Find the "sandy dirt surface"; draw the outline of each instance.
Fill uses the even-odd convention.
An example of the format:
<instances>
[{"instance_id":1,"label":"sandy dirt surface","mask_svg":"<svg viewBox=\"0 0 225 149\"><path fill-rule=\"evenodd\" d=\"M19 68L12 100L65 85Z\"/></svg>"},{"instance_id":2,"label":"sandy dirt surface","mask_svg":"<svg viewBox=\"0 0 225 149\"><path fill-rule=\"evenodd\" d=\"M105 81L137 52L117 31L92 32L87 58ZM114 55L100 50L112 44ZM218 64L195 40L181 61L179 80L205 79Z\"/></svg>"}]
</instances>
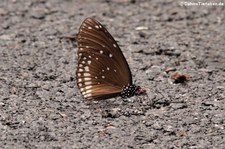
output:
<instances>
[{"instance_id":1,"label":"sandy dirt surface","mask_svg":"<svg viewBox=\"0 0 225 149\"><path fill-rule=\"evenodd\" d=\"M167 148L173 149L180 148L205 148L225 148L225 10L225 6L181 6L180 1L166 0L111 0L47 0L1 0L0 9L0 148L4 149L45 148L53 149L66 148L101 149L99 148L111 149L130 148L134 149ZM75 75L77 60L77 48L76 44L60 39L60 36L77 34L81 22L87 17L94 17L105 25L118 42L130 66L133 76L134 83L147 89L148 96L140 96L127 99L115 98L97 102L87 102L81 96L76 86ZM174 84L170 77L177 72L190 75L190 81L182 84ZM168 68L173 68L169 73L164 72Z\"/></svg>"}]
</instances>

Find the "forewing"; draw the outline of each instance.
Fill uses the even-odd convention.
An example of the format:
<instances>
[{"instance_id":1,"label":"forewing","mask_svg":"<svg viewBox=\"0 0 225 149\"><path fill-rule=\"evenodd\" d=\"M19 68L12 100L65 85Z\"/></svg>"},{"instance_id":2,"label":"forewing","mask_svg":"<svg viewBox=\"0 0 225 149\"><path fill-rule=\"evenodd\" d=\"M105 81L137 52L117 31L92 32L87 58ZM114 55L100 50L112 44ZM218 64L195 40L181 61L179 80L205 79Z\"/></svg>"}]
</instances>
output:
<instances>
[{"instance_id":1,"label":"forewing","mask_svg":"<svg viewBox=\"0 0 225 149\"><path fill-rule=\"evenodd\" d=\"M132 79L130 70L126 60L120 49L118 45L114 39L106 29L105 27L95 20L91 18L87 18L81 25L77 38L78 46L78 65L76 74L78 86L83 96L88 99L103 99L116 96L120 93L124 85L132 84Z\"/></svg>"}]
</instances>

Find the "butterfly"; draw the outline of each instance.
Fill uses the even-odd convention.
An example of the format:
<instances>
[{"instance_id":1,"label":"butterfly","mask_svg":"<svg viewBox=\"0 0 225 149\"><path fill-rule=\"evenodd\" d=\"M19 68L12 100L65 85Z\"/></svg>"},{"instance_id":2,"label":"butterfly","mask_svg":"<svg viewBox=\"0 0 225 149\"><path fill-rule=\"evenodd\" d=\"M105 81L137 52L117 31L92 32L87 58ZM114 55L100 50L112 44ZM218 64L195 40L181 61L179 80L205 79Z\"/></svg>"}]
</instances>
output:
<instances>
[{"instance_id":1,"label":"butterfly","mask_svg":"<svg viewBox=\"0 0 225 149\"><path fill-rule=\"evenodd\" d=\"M78 46L78 63L76 73L76 77L77 85L81 93L85 99L92 100L98 100L110 98L120 96L124 98L133 96L134 95L139 95L145 93L145 90L141 89L141 87L137 86L132 83L132 77L130 69L128 64L120 48L115 40L112 36L103 25L96 20L92 18L86 18L82 23L80 27L76 38Z\"/></svg>"}]
</instances>

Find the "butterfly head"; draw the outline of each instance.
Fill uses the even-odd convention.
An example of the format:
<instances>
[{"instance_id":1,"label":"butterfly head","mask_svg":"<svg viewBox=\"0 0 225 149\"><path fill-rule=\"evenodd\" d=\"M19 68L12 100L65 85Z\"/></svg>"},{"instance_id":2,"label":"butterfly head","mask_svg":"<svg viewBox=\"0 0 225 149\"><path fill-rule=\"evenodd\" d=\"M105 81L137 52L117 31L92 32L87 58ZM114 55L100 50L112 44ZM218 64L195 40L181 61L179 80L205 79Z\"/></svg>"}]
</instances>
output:
<instances>
[{"instance_id":1,"label":"butterfly head","mask_svg":"<svg viewBox=\"0 0 225 149\"><path fill-rule=\"evenodd\" d=\"M124 86L122 92L120 94L121 97L124 98L133 97L131 96L145 94L146 92L147 91L143 89L139 86L137 86L133 84L132 85L128 85Z\"/></svg>"}]
</instances>

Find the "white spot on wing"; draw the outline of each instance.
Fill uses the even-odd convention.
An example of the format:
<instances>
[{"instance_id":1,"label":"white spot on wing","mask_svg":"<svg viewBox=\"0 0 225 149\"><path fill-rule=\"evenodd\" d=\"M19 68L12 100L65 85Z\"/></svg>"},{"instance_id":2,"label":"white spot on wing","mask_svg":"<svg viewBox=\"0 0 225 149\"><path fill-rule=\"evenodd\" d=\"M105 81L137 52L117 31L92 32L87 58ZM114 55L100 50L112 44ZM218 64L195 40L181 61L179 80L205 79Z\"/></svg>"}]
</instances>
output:
<instances>
[{"instance_id":1,"label":"white spot on wing","mask_svg":"<svg viewBox=\"0 0 225 149\"><path fill-rule=\"evenodd\" d=\"M91 80L91 78L84 78L85 81L87 81Z\"/></svg>"},{"instance_id":2,"label":"white spot on wing","mask_svg":"<svg viewBox=\"0 0 225 149\"><path fill-rule=\"evenodd\" d=\"M86 86L85 89L87 90L93 87L92 86L91 84L90 86Z\"/></svg>"},{"instance_id":3,"label":"white spot on wing","mask_svg":"<svg viewBox=\"0 0 225 149\"><path fill-rule=\"evenodd\" d=\"M89 66L91 63L90 59L88 62Z\"/></svg>"},{"instance_id":4,"label":"white spot on wing","mask_svg":"<svg viewBox=\"0 0 225 149\"><path fill-rule=\"evenodd\" d=\"M93 91L91 90L87 90L86 93L91 93Z\"/></svg>"},{"instance_id":5,"label":"white spot on wing","mask_svg":"<svg viewBox=\"0 0 225 149\"><path fill-rule=\"evenodd\" d=\"M101 49L100 53L103 54L103 51Z\"/></svg>"},{"instance_id":6,"label":"white spot on wing","mask_svg":"<svg viewBox=\"0 0 225 149\"><path fill-rule=\"evenodd\" d=\"M102 72L104 72L104 69L102 69Z\"/></svg>"},{"instance_id":7,"label":"white spot on wing","mask_svg":"<svg viewBox=\"0 0 225 149\"><path fill-rule=\"evenodd\" d=\"M97 25L95 25L95 28L99 29L99 26Z\"/></svg>"},{"instance_id":8,"label":"white spot on wing","mask_svg":"<svg viewBox=\"0 0 225 149\"><path fill-rule=\"evenodd\" d=\"M88 29L92 29L93 28L89 26Z\"/></svg>"},{"instance_id":9,"label":"white spot on wing","mask_svg":"<svg viewBox=\"0 0 225 149\"><path fill-rule=\"evenodd\" d=\"M113 56L110 52L109 57L111 58Z\"/></svg>"},{"instance_id":10,"label":"white spot on wing","mask_svg":"<svg viewBox=\"0 0 225 149\"><path fill-rule=\"evenodd\" d=\"M117 48L115 47L117 47L115 43L114 42L113 47Z\"/></svg>"},{"instance_id":11,"label":"white spot on wing","mask_svg":"<svg viewBox=\"0 0 225 149\"><path fill-rule=\"evenodd\" d=\"M107 66L107 70L110 70L109 66L108 68Z\"/></svg>"},{"instance_id":12,"label":"white spot on wing","mask_svg":"<svg viewBox=\"0 0 225 149\"><path fill-rule=\"evenodd\" d=\"M96 59L97 60L98 60L97 56Z\"/></svg>"},{"instance_id":13,"label":"white spot on wing","mask_svg":"<svg viewBox=\"0 0 225 149\"><path fill-rule=\"evenodd\" d=\"M85 71L89 71L89 67L87 66L84 67Z\"/></svg>"},{"instance_id":14,"label":"white spot on wing","mask_svg":"<svg viewBox=\"0 0 225 149\"><path fill-rule=\"evenodd\" d=\"M83 49L84 48L80 48L81 52Z\"/></svg>"},{"instance_id":15,"label":"white spot on wing","mask_svg":"<svg viewBox=\"0 0 225 149\"><path fill-rule=\"evenodd\" d=\"M79 83L78 86L81 87L82 85L82 83Z\"/></svg>"},{"instance_id":16,"label":"white spot on wing","mask_svg":"<svg viewBox=\"0 0 225 149\"><path fill-rule=\"evenodd\" d=\"M85 64L85 61L80 62L83 64Z\"/></svg>"},{"instance_id":17,"label":"white spot on wing","mask_svg":"<svg viewBox=\"0 0 225 149\"><path fill-rule=\"evenodd\" d=\"M82 79L80 78L79 77L78 82L82 82Z\"/></svg>"},{"instance_id":18,"label":"white spot on wing","mask_svg":"<svg viewBox=\"0 0 225 149\"><path fill-rule=\"evenodd\" d=\"M79 64L79 67L83 67L83 64Z\"/></svg>"},{"instance_id":19,"label":"white spot on wing","mask_svg":"<svg viewBox=\"0 0 225 149\"><path fill-rule=\"evenodd\" d=\"M91 74L89 73L84 73L82 74L86 77L91 76Z\"/></svg>"},{"instance_id":20,"label":"white spot on wing","mask_svg":"<svg viewBox=\"0 0 225 149\"><path fill-rule=\"evenodd\" d=\"M105 77L106 76L102 76L103 80Z\"/></svg>"},{"instance_id":21,"label":"white spot on wing","mask_svg":"<svg viewBox=\"0 0 225 149\"><path fill-rule=\"evenodd\" d=\"M93 83L90 81L87 82L84 82L85 85L89 85Z\"/></svg>"},{"instance_id":22,"label":"white spot on wing","mask_svg":"<svg viewBox=\"0 0 225 149\"><path fill-rule=\"evenodd\" d=\"M93 95L90 93L83 96L85 97L83 98L90 97Z\"/></svg>"},{"instance_id":23,"label":"white spot on wing","mask_svg":"<svg viewBox=\"0 0 225 149\"><path fill-rule=\"evenodd\" d=\"M79 76L81 76L81 74L79 73L76 74Z\"/></svg>"},{"instance_id":24,"label":"white spot on wing","mask_svg":"<svg viewBox=\"0 0 225 149\"><path fill-rule=\"evenodd\" d=\"M86 48L91 48L88 46L86 46Z\"/></svg>"}]
</instances>

